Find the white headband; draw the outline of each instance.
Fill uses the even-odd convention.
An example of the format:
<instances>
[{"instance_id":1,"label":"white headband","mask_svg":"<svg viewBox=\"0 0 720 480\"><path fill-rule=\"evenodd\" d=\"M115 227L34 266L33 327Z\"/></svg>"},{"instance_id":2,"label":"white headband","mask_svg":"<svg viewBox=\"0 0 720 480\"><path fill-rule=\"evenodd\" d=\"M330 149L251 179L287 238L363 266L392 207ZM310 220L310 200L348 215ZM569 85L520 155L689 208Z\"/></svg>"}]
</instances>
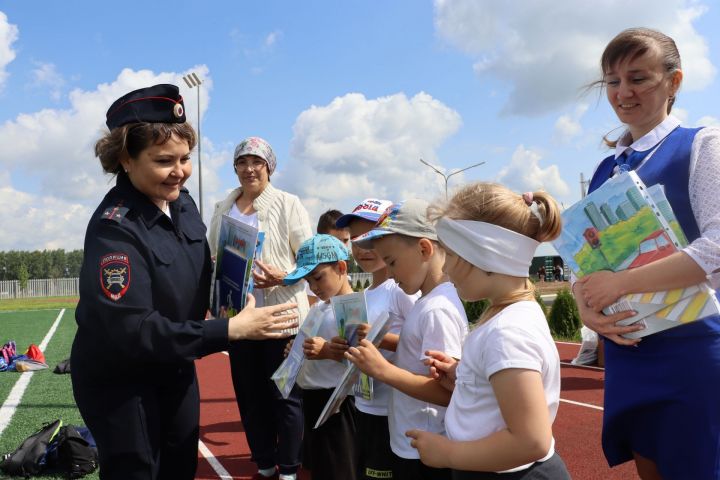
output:
<instances>
[{"instance_id":1,"label":"white headband","mask_svg":"<svg viewBox=\"0 0 720 480\"><path fill-rule=\"evenodd\" d=\"M468 220L455 220L444 217L436 223L436 229L439 240L458 255L473 265L485 271L499 273L519 277L528 277L531 263L535 252L540 242L518 233L490 223Z\"/></svg>"}]
</instances>

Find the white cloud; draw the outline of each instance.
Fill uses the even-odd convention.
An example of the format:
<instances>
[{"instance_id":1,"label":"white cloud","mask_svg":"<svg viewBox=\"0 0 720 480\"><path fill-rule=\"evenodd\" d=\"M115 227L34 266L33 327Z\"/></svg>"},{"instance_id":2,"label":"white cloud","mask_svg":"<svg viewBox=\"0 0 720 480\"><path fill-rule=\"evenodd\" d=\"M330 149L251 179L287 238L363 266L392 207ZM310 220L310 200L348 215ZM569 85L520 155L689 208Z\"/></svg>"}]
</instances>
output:
<instances>
[{"instance_id":1,"label":"white cloud","mask_svg":"<svg viewBox=\"0 0 720 480\"><path fill-rule=\"evenodd\" d=\"M699 126L720 127L720 121L717 117L709 116L704 116L700 118L699 118L695 125Z\"/></svg>"},{"instance_id":2,"label":"white cloud","mask_svg":"<svg viewBox=\"0 0 720 480\"><path fill-rule=\"evenodd\" d=\"M7 78L8 74L6 70L7 65L15 59L16 54L11 45L18 39L18 30L17 26L9 23L7 15L0 10L0 89L1 91Z\"/></svg>"},{"instance_id":3,"label":"white cloud","mask_svg":"<svg viewBox=\"0 0 720 480\"><path fill-rule=\"evenodd\" d=\"M676 117L683 123L687 123L689 116L689 115L688 111L682 108L678 107L673 107L672 110L672 115Z\"/></svg>"},{"instance_id":4,"label":"white cloud","mask_svg":"<svg viewBox=\"0 0 720 480\"><path fill-rule=\"evenodd\" d=\"M57 70L55 65L51 63L46 63L36 62L36 67L32 72L33 80L32 87L39 88L48 89L51 98L55 101L59 101L62 94L62 89L65 85L65 81L62 75Z\"/></svg>"},{"instance_id":5,"label":"white cloud","mask_svg":"<svg viewBox=\"0 0 720 480\"><path fill-rule=\"evenodd\" d=\"M24 206L11 214L3 213L10 222L0 223L4 225L14 224L13 230L24 230L24 224L37 226L20 244L15 244L12 235L4 234L0 239L0 251L12 248L49 248L57 242L64 242L65 248L80 248L89 214L114 182L111 177L103 174L99 162L94 155L94 144L105 129L104 122L106 110L113 101L129 91L159 83L172 83L180 86L185 102L187 118L193 125L197 125L197 91L188 89L180 77L192 71L196 72L204 81L200 91L202 112L208 108L212 83L206 66L201 65L184 72L167 72L157 73L147 70L124 69L113 82L98 85L93 91L73 90L69 95L70 108L64 109L44 109L37 112L21 114L0 126L0 171L11 172L3 180L5 198L14 198ZM214 171L215 163L224 161L223 151L215 152L211 143L203 153L204 194L212 197L220 182ZM52 223L57 220L63 225L64 233L55 237ZM197 194L197 177L193 176L187 183L193 194ZM29 179L36 183L19 185L12 182L15 177ZM39 228L43 221L49 222L47 228Z\"/></svg>"},{"instance_id":6,"label":"white cloud","mask_svg":"<svg viewBox=\"0 0 720 480\"><path fill-rule=\"evenodd\" d=\"M283 35L282 31L278 30L276 30L268 34L265 38L264 45L268 48L272 47L281 39Z\"/></svg>"},{"instance_id":7,"label":"white cloud","mask_svg":"<svg viewBox=\"0 0 720 480\"><path fill-rule=\"evenodd\" d=\"M586 2L523 2L521 8L514 2L500 2L493 0L435 0L435 24L438 35L449 44L466 52L475 59L474 69L478 75L491 75L510 85L508 97L502 113L517 114L540 114L573 102L582 91L582 87L598 78L600 56L605 45L622 29L636 26L637 19L641 17L643 25L663 31L674 38L682 56L685 75L684 88L691 90L703 89L712 82L716 70L710 60L706 43L692 25L707 9L693 0L610 0L594 3L591 9Z\"/></svg>"},{"instance_id":8,"label":"white cloud","mask_svg":"<svg viewBox=\"0 0 720 480\"><path fill-rule=\"evenodd\" d=\"M553 164L545 168L540 167L541 154L526 148L520 144L513 153L510 163L500 171L497 177L497 181L518 192L545 190L557 198L568 195L570 191L569 187L561 177L558 166Z\"/></svg>"},{"instance_id":9,"label":"white cloud","mask_svg":"<svg viewBox=\"0 0 720 480\"><path fill-rule=\"evenodd\" d=\"M0 211L0 224L5 226L0 244L0 250L34 250L63 248L68 250L82 248L86 225L95 207L68 201L58 197L43 195L36 195L17 190L9 186L1 186L0 191L0 203L3 207Z\"/></svg>"},{"instance_id":10,"label":"white cloud","mask_svg":"<svg viewBox=\"0 0 720 480\"><path fill-rule=\"evenodd\" d=\"M298 193L314 221L325 209L334 208L347 211L362 199L370 196L395 200L417 196L431 200L442 194L444 183L438 174L419 162L420 158L437 165L437 148L462 125L459 114L426 93L419 93L411 98L402 93L368 100L360 93L352 93L336 98L326 106L313 106L301 113L294 124L291 148L291 162L274 179L282 189Z\"/></svg>"},{"instance_id":11,"label":"white cloud","mask_svg":"<svg viewBox=\"0 0 720 480\"><path fill-rule=\"evenodd\" d=\"M555 123L554 128L553 140L557 143L562 144L568 144L575 138L582 134L583 130L580 121L582 117L588 108L588 104L580 104L575 109L574 113L561 115Z\"/></svg>"}]
</instances>

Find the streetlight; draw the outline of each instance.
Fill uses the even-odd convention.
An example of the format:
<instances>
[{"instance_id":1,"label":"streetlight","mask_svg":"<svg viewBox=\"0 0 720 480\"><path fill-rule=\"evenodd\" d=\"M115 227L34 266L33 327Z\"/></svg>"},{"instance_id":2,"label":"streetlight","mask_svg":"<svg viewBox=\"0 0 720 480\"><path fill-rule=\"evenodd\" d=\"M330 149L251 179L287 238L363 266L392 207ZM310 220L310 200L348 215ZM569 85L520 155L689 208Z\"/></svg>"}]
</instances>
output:
<instances>
[{"instance_id":1,"label":"streetlight","mask_svg":"<svg viewBox=\"0 0 720 480\"><path fill-rule=\"evenodd\" d=\"M452 176L459 173L478 166L482 165L487 162L480 162L466 167L456 171L447 175L442 172L434 166L425 161L421 157L419 161L428 166L443 177L445 182L445 188L446 200L448 197L448 179Z\"/></svg>"},{"instance_id":2,"label":"streetlight","mask_svg":"<svg viewBox=\"0 0 720 480\"><path fill-rule=\"evenodd\" d=\"M198 154L198 171L199 193L199 212L202 219L203 217L203 206L202 183L201 147L200 111L200 86L202 83L198 76L193 71L191 73L182 77L189 88L197 87L197 114Z\"/></svg>"},{"instance_id":3,"label":"streetlight","mask_svg":"<svg viewBox=\"0 0 720 480\"><path fill-rule=\"evenodd\" d=\"M581 171L580 176L580 184L581 198L585 198L587 195L587 190L589 186L590 180L585 180L583 173Z\"/></svg>"}]
</instances>

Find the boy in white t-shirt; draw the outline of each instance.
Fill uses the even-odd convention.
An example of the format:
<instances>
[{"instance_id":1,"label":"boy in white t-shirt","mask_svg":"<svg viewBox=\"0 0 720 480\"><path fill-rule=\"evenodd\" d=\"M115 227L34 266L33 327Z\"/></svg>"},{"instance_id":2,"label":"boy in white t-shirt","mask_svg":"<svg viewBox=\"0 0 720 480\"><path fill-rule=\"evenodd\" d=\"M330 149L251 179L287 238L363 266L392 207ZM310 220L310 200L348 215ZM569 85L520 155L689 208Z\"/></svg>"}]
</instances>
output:
<instances>
[{"instance_id":1,"label":"boy in white t-shirt","mask_svg":"<svg viewBox=\"0 0 720 480\"><path fill-rule=\"evenodd\" d=\"M402 480L430 480L450 478L450 470L429 467L421 463L417 450L411 447L406 431L419 428L443 434L445 409L437 405L448 405L450 393L437 382L427 376L426 351L442 349L454 358L460 358L462 345L468 331L467 317L456 291L443 272L444 252L438 243L434 227L427 218L428 203L422 200L411 199L395 205L383 215L375 229L353 241L363 248L374 248L386 264L390 275L405 293L413 294L420 290L421 295L409 313L402 327L394 365L387 361L371 343L363 340L358 348L350 348L346 354L363 372L393 387L389 408L389 424L391 448L394 454L394 478Z\"/></svg>"},{"instance_id":2,"label":"boy in white t-shirt","mask_svg":"<svg viewBox=\"0 0 720 480\"><path fill-rule=\"evenodd\" d=\"M319 428L313 429L314 425L337 384L345 369L342 354L330 348L330 339L338 335L337 324L330 301L330 297L352 293L347 274L348 251L336 237L323 234L317 234L301 244L297 254L296 269L283 279L284 284L293 284L304 278L319 300L311 309L306 318L321 317L318 335L306 339L302 345L306 359L299 372L296 382L303 392L303 411L305 422L303 442L303 461L309 465L314 480L356 479L357 465L357 451L355 447L356 427L355 412L352 397L347 397L340 407L339 412L334 414Z\"/></svg>"},{"instance_id":3,"label":"boy in white t-shirt","mask_svg":"<svg viewBox=\"0 0 720 480\"><path fill-rule=\"evenodd\" d=\"M388 422L388 405L391 393L391 387L372 378L372 394L370 399L364 398L363 393L356 393L355 404L357 411L357 440L359 469L358 478L362 480L383 479L393 479L393 455L390 445ZM372 283L365 291L365 295L370 325L385 311L391 315L391 328L380 346L381 352L386 359L393 361L402 323L417 299L417 295L408 295L400 289L394 281L389 278L386 265L374 250L361 248L353 243L352 252L355 261L364 272L372 273ZM357 237L370 231L385 211L393 204L389 201L370 198L364 200L350 213L339 218L336 223L336 227L349 229L351 237ZM347 350L347 341L336 336L333 341L341 344Z\"/></svg>"}]
</instances>

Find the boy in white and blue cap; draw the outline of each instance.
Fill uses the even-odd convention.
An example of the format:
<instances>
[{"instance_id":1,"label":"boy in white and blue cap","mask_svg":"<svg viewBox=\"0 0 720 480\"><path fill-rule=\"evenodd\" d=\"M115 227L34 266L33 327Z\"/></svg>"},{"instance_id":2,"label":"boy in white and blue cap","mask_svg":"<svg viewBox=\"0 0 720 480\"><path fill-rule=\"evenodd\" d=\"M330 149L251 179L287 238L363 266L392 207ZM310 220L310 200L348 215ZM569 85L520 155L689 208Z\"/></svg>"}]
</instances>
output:
<instances>
[{"instance_id":1,"label":"boy in white and blue cap","mask_svg":"<svg viewBox=\"0 0 720 480\"><path fill-rule=\"evenodd\" d=\"M339 239L327 234L317 234L301 244L297 254L296 268L283 279L284 284L293 284L303 279L308 282L311 290L319 299L309 311L306 321L319 326L316 336L307 338L303 344L303 351L308 361L304 362L297 378L297 384L303 391L303 412L305 420L305 429L303 441L303 461L312 471L312 479L344 479L355 480L357 471L356 426L356 414L352 396L348 396L339 408L339 412L333 415L320 427L313 429L314 425L345 370L343 359L343 349L332 348L330 340L339 334L336 321L330 301L331 297L352 293L347 274L348 251Z\"/></svg>"}]
</instances>

